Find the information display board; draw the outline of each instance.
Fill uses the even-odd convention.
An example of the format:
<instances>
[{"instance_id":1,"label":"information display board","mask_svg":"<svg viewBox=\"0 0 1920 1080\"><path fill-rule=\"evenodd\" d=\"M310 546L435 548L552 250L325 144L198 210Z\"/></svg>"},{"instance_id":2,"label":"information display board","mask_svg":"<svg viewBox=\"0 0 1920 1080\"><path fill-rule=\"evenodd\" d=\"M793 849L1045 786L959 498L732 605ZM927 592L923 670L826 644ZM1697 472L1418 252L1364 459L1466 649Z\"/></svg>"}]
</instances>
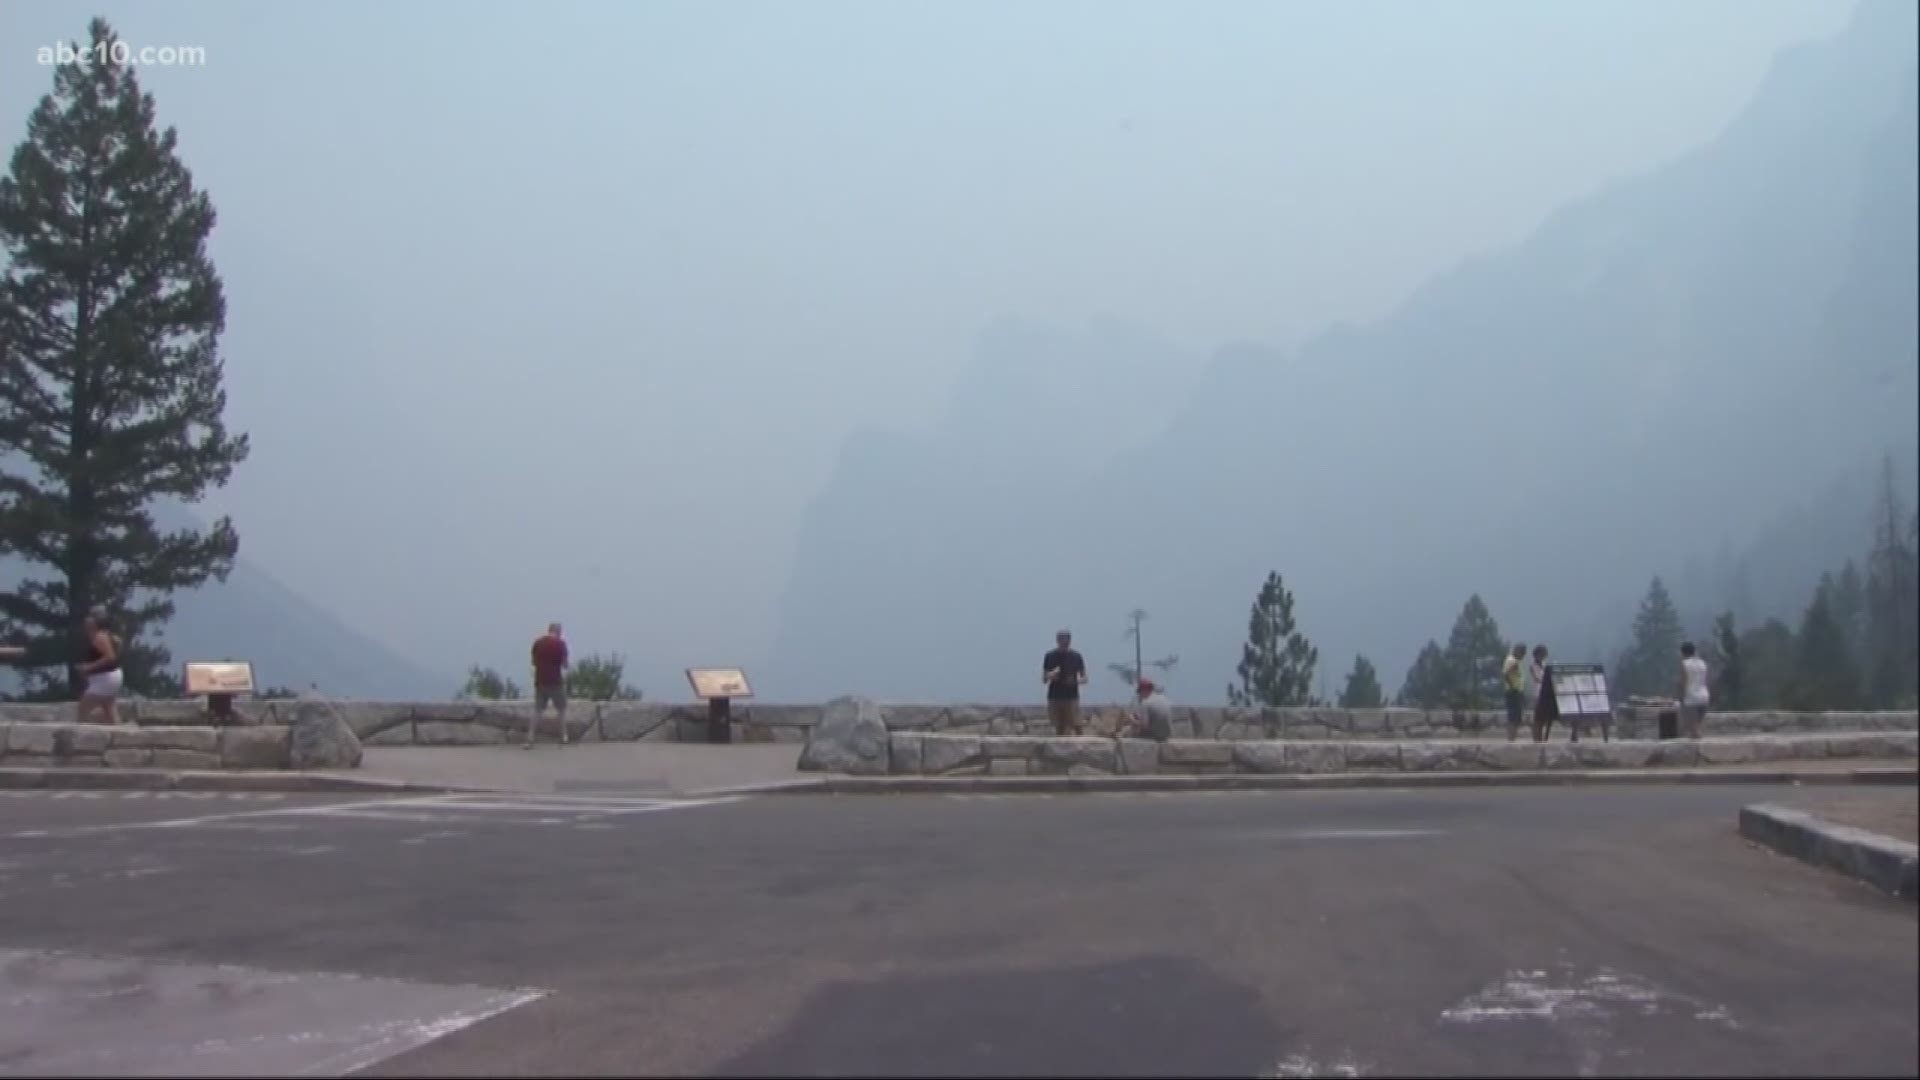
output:
<instances>
[{"instance_id":1,"label":"information display board","mask_svg":"<svg viewBox=\"0 0 1920 1080\"><path fill-rule=\"evenodd\" d=\"M193 696L252 694L254 690L254 680L251 665L245 662L222 661L218 662L189 662L185 666L183 679L186 695Z\"/></svg>"},{"instance_id":2,"label":"information display board","mask_svg":"<svg viewBox=\"0 0 1920 1080\"><path fill-rule=\"evenodd\" d=\"M753 694L743 671L739 669L687 669L687 676L696 696L703 700L751 698Z\"/></svg>"},{"instance_id":3,"label":"information display board","mask_svg":"<svg viewBox=\"0 0 1920 1080\"><path fill-rule=\"evenodd\" d=\"M1605 672L1601 665L1585 664L1550 664L1547 673L1559 716L1566 719L1576 719L1592 717L1611 718L1611 706Z\"/></svg>"}]
</instances>

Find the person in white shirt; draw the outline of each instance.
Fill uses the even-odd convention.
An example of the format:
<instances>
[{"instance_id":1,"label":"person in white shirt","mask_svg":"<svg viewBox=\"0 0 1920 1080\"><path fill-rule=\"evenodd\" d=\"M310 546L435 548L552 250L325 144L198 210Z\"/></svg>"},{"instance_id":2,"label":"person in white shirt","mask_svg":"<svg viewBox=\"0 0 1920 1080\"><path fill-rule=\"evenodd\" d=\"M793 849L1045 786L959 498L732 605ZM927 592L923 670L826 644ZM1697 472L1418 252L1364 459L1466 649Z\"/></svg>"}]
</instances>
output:
<instances>
[{"instance_id":1,"label":"person in white shirt","mask_svg":"<svg viewBox=\"0 0 1920 1080\"><path fill-rule=\"evenodd\" d=\"M1687 738L1699 740L1710 702L1708 667L1705 661L1697 655L1695 645L1689 641L1681 645L1680 698Z\"/></svg>"}]
</instances>

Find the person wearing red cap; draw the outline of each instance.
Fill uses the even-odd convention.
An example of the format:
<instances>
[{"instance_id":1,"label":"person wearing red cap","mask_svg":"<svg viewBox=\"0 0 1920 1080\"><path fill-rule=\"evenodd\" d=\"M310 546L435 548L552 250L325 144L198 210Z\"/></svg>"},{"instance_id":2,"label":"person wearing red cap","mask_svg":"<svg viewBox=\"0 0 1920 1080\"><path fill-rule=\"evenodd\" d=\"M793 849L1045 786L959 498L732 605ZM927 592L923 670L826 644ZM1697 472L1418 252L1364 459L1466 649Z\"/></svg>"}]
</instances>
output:
<instances>
[{"instance_id":1,"label":"person wearing red cap","mask_svg":"<svg viewBox=\"0 0 1920 1080\"><path fill-rule=\"evenodd\" d=\"M1133 733L1160 742L1168 741L1171 737L1172 707L1164 692L1149 679L1142 678L1137 684L1138 704L1132 726Z\"/></svg>"}]
</instances>

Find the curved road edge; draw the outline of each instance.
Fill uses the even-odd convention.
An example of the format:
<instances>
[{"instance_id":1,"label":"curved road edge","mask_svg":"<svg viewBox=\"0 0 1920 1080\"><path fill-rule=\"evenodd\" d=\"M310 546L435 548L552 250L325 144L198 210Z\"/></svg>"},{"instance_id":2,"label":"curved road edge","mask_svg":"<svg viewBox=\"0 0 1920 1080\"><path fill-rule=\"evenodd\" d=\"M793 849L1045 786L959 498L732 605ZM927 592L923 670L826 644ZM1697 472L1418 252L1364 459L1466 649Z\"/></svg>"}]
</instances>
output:
<instances>
[{"instance_id":1,"label":"curved road edge","mask_svg":"<svg viewBox=\"0 0 1920 1080\"><path fill-rule=\"evenodd\" d=\"M1826 821L1806 812L1769 804L1746 805L1739 813L1738 830L1744 838L1815 866L1845 873L1892 895L1907 899L1920 899L1920 850L1917 845L1869 831Z\"/></svg>"}]
</instances>

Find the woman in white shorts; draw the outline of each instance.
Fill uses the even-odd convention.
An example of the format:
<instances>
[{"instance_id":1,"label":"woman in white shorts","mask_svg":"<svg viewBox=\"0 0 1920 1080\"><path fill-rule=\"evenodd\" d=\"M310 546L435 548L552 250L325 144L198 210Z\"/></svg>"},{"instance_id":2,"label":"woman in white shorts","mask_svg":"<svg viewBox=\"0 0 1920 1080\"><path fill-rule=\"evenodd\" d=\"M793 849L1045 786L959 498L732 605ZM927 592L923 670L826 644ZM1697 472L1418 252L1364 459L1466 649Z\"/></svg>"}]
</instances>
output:
<instances>
[{"instance_id":1,"label":"woman in white shorts","mask_svg":"<svg viewBox=\"0 0 1920 1080\"><path fill-rule=\"evenodd\" d=\"M83 623L87 649L87 660L74 665L75 671L86 677L87 682L78 703L77 722L86 723L91 712L98 710L103 713L107 724L118 724L116 699L123 685L118 639L108 630L103 609L93 608Z\"/></svg>"}]
</instances>

